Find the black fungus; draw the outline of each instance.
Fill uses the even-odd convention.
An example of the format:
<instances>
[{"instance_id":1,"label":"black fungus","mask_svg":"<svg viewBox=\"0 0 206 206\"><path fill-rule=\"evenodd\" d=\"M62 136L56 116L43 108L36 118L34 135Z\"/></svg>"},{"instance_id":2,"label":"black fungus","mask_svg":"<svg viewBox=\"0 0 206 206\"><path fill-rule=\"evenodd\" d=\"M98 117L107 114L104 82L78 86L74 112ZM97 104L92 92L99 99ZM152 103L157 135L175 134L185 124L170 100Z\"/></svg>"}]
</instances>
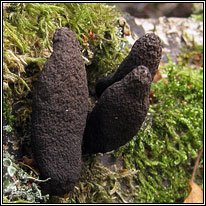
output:
<instances>
[{"instance_id":1,"label":"black fungus","mask_svg":"<svg viewBox=\"0 0 206 206\"><path fill-rule=\"evenodd\" d=\"M153 33L148 33L143 36L136 41L133 46L129 54L120 65L115 73L113 73L110 75L97 82L96 89L95 87L97 97L100 97L102 93L107 87L111 85L115 82L119 81L136 67L143 65L147 67L150 71L153 79L154 76L158 68L160 62L162 51L162 45L161 41L159 37Z\"/></svg>"},{"instance_id":2,"label":"black fungus","mask_svg":"<svg viewBox=\"0 0 206 206\"><path fill-rule=\"evenodd\" d=\"M47 61L36 83L36 87L33 95L32 118L32 145L35 157L40 173L43 178L51 178L48 182L50 193L55 195L64 194L72 191L74 186L79 179L81 167L81 147L83 134L86 122L88 107L88 91L86 73L84 61L83 61L79 43L74 33L66 27L63 27L55 32L53 39L53 52L51 56Z\"/></svg>"},{"instance_id":3,"label":"black fungus","mask_svg":"<svg viewBox=\"0 0 206 206\"><path fill-rule=\"evenodd\" d=\"M149 96L150 88L152 80L152 76L148 68L143 65L136 67L122 79L116 82L107 88L102 94L94 108L92 112L88 115L86 128L84 133L83 142L83 153L96 153L100 152L104 153L110 151L119 147L123 145L133 138L137 133L143 123L148 111L149 105Z\"/></svg>"},{"instance_id":4,"label":"black fungus","mask_svg":"<svg viewBox=\"0 0 206 206\"><path fill-rule=\"evenodd\" d=\"M97 103L90 114L88 114L86 126L83 139L83 153L90 153L107 152L116 149L129 141L136 135L145 119L149 108L149 95L151 83L156 73L160 62L162 51L162 44L159 37L152 33L148 33L136 41L129 54L120 65L116 72L114 72L98 82L96 86L96 94L99 98Z\"/></svg>"}]
</instances>

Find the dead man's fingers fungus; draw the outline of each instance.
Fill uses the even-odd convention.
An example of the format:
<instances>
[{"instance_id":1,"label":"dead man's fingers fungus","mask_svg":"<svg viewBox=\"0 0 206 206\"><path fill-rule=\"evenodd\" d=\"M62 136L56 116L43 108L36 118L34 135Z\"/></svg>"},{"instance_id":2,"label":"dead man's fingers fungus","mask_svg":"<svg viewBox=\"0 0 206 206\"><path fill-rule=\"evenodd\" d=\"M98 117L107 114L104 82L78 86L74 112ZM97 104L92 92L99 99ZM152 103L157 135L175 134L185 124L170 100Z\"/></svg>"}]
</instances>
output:
<instances>
[{"instance_id":1,"label":"dead man's fingers fungus","mask_svg":"<svg viewBox=\"0 0 206 206\"><path fill-rule=\"evenodd\" d=\"M85 66L80 49L79 43L74 33L66 27L63 27L55 32L53 39L53 52L51 56L47 61L36 83L36 87L33 95L32 120L32 139L33 151L42 177L47 178L51 178L48 182L50 193L55 195L64 194L72 191L74 186L79 179L81 166L81 147L83 134L86 122L88 107L88 93L87 80Z\"/></svg>"}]
</instances>

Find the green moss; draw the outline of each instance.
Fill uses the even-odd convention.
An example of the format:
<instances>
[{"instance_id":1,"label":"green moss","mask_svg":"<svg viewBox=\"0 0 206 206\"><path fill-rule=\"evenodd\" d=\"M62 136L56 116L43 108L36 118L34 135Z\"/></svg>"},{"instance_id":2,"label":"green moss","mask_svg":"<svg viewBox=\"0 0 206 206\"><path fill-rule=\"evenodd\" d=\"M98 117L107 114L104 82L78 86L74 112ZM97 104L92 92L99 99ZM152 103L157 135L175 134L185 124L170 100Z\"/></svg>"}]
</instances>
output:
<instances>
[{"instance_id":1,"label":"green moss","mask_svg":"<svg viewBox=\"0 0 206 206\"><path fill-rule=\"evenodd\" d=\"M16 204L25 203L32 203L32 202L24 200L18 199L20 200L13 201L9 201L4 195L3 198L3 203L8 203L12 204L12 203Z\"/></svg>"},{"instance_id":2,"label":"green moss","mask_svg":"<svg viewBox=\"0 0 206 206\"><path fill-rule=\"evenodd\" d=\"M4 39L4 45L3 49L4 53L4 75L8 73L13 75L16 73L10 70L16 68L18 75L12 77L17 81L21 81L29 90L28 83L29 85L28 79L24 79L21 74L25 72L24 66L31 62L37 62L42 67L45 62L45 55L50 55L52 49L51 46L51 39L55 30L63 26L68 26L77 36L81 44L83 54L87 64L95 66L94 70L98 73L104 74L110 70L114 70L119 62L126 53L122 50L124 43L122 36L121 27L118 28L117 19L121 15L115 11L115 7L109 6L103 3L99 4L100 3L7 3L4 8L3 22L4 28L3 41Z\"/></svg>"},{"instance_id":3,"label":"green moss","mask_svg":"<svg viewBox=\"0 0 206 206\"><path fill-rule=\"evenodd\" d=\"M150 116L141 130L135 138L125 146L124 146L117 151L117 155L122 155L127 168L135 168L141 170L135 178L139 187L137 193L139 195L134 198L134 202L172 203L183 202L189 193L189 183L196 158L203 144L203 68L197 69L186 67L182 67L182 63L178 65L169 62L166 67L162 68L163 72L169 77L161 79L158 83L151 85L154 92L153 100L157 103L150 105ZM196 180L201 186L203 178L200 171L203 169L203 162L201 162L199 172Z\"/></svg>"},{"instance_id":4,"label":"green moss","mask_svg":"<svg viewBox=\"0 0 206 206\"><path fill-rule=\"evenodd\" d=\"M3 118L7 120L8 124L12 127L14 123L15 119L14 115L11 114L11 110L12 110L10 106L9 104L8 106L8 104L4 102L3 105L4 103Z\"/></svg>"},{"instance_id":5,"label":"green moss","mask_svg":"<svg viewBox=\"0 0 206 206\"><path fill-rule=\"evenodd\" d=\"M197 20L203 20L203 2L201 3L193 3L193 11L191 17L196 19Z\"/></svg>"},{"instance_id":6,"label":"green moss","mask_svg":"<svg viewBox=\"0 0 206 206\"><path fill-rule=\"evenodd\" d=\"M133 180L133 176L140 171L133 169L124 171L120 170L115 172L113 172L98 162L96 155L90 156L85 155L83 158L83 162L81 176L77 185L75 186L73 194L70 194L70 198L63 198L55 196L51 197L49 203L127 203L128 199L130 201L137 193L130 188L135 188Z\"/></svg>"}]
</instances>

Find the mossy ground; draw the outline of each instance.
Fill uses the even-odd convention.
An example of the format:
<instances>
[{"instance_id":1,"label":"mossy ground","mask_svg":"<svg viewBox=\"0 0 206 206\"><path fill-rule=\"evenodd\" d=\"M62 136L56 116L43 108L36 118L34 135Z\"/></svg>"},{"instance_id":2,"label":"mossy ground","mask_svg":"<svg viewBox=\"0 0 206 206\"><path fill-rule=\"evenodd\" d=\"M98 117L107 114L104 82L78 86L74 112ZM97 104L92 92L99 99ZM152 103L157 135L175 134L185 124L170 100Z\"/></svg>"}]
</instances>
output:
<instances>
[{"instance_id":1,"label":"mossy ground","mask_svg":"<svg viewBox=\"0 0 206 206\"><path fill-rule=\"evenodd\" d=\"M3 160L4 172L3 176L4 186L3 190L5 203L10 202L16 203L39 202L46 203L50 202L79 203L168 203L182 203L189 193L189 182L197 155L203 145L203 90L202 47L193 43L194 47L187 50L180 57L177 64L170 62L162 67L162 72L168 76L152 85L151 102L149 114L140 132L126 145L113 152L114 156L121 157L124 162L124 169L113 172L98 162L96 155L83 157L82 174L73 194L66 198L51 197L41 194L39 177L34 165L30 167L17 163L24 160L18 160L6 152L4 152ZM51 43L51 38L56 28L63 26L67 26L75 32L82 46L82 50L87 67L89 83L91 90L97 79L117 68L117 66L128 52L124 47L124 41L122 37L122 28L118 26L117 21L118 13L111 7L104 4L50 3L8 3L3 9L3 24L4 28L3 39L4 46L3 51L3 90L4 118L9 126L2 128L8 133L14 130L16 135L24 146L23 155L30 157L30 127L32 85L42 68L42 67L52 50ZM202 187L203 183L203 161L201 159L195 182Z\"/></svg>"}]
</instances>

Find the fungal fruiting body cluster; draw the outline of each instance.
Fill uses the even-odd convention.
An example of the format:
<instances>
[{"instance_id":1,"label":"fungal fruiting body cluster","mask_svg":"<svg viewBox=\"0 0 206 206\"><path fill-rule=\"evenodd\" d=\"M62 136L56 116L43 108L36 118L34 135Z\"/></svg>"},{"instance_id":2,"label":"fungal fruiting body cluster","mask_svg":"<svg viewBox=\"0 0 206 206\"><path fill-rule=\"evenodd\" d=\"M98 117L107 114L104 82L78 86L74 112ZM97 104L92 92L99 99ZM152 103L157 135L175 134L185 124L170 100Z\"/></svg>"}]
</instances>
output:
<instances>
[{"instance_id":1,"label":"fungal fruiting body cluster","mask_svg":"<svg viewBox=\"0 0 206 206\"><path fill-rule=\"evenodd\" d=\"M90 153L107 152L117 148L125 144L135 136L142 124L147 114L149 106L149 93L151 84L159 64L162 50L162 46L159 37L154 34L146 34L135 42L129 54L121 64L116 72L99 81L96 86L96 94L98 100L92 111L88 114L88 90L85 66L82 57L78 40L72 31L65 27L56 31L53 38L53 52L51 56L47 61L37 81L33 97L32 128L32 140L34 153L41 175L46 178L51 178L48 182L51 194L64 194L72 191L79 178L81 167L81 157L82 153Z\"/></svg>"},{"instance_id":2,"label":"fungal fruiting body cluster","mask_svg":"<svg viewBox=\"0 0 206 206\"><path fill-rule=\"evenodd\" d=\"M83 152L88 153L107 152L117 148L123 145L133 138L137 133L145 119L149 108L149 93L151 84L160 62L162 50L161 39L153 33L150 33L145 35L135 42L129 54L120 65L116 72L99 81L96 86L96 93L99 99L92 112L89 114L83 140Z\"/></svg>"}]
</instances>

